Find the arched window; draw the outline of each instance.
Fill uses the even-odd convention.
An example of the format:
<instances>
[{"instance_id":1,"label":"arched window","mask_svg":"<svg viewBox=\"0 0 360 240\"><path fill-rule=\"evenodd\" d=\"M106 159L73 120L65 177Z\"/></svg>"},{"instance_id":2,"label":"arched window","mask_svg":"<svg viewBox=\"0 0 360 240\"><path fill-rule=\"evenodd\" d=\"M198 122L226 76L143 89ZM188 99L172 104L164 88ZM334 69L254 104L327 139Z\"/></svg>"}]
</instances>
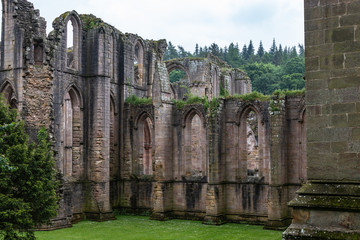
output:
<instances>
[{"instance_id":1,"label":"arched window","mask_svg":"<svg viewBox=\"0 0 360 240\"><path fill-rule=\"evenodd\" d=\"M143 160L143 171L145 175L152 175L153 171L152 166L152 131L151 133L152 125L151 121L148 117L147 119L146 117L143 130L144 134L143 145L143 153L144 151Z\"/></svg>"},{"instance_id":2,"label":"arched window","mask_svg":"<svg viewBox=\"0 0 360 240\"><path fill-rule=\"evenodd\" d=\"M246 121L247 145L247 175L250 176L258 176L260 165L258 138L258 120L255 112L251 110L248 114Z\"/></svg>"},{"instance_id":3,"label":"arched window","mask_svg":"<svg viewBox=\"0 0 360 240\"><path fill-rule=\"evenodd\" d=\"M63 138L64 154L63 172L65 176L72 176L80 171L81 159L81 154L82 152L81 148L82 134L82 116L80 104L81 104L80 95L75 89L71 88L65 95L64 99L63 108Z\"/></svg>"},{"instance_id":4,"label":"arched window","mask_svg":"<svg viewBox=\"0 0 360 240\"><path fill-rule=\"evenodd\" d=\"M15 92L12 86L7 82L4 86L1 91L1 93L5 99L6 103L7 104L13 109L17 109L18 102L16 96Z\"/></svg>"},{"instance_id":5,"label":"arched window","mask_svg":"<svg viewBox=\"0 0 360 240\"><path fill-rule=\"evenodd\" d=\"M186 98L186 94L188 93L188 87L190 83L190 78L188 72L186 72L186 68L183 65L175 63L169 63L168 65L167 63L167 67L169 78L170 83L171 81L172 94L175 100L176 99L183 100Z\"/></svg>"},{"instance_id":6,"label":"arched window","mask_svg":"<svg viewBox=\"0 0 360 240\"><path fill-rule=\"evenodd\" d=\"M77 70L79 70L79 52L80 46L79 48L80 40L80 32L81 32L79 28L80 27L78 22L73 14L70 14L69 18L66 23L65 47L66 51L66 67L71 68Z\"/></svg>"},{"instance_id":7,"label":"arched window","mask_svg":"<svg viewBox=\"0 0 360 240\"><path fill-rule=\"evenodd\" d=\"M199 115L194 111L188 115L184 131L184 148L185 158L183 162L183 166L185 171L184 174L185 176L198 177L202 177L207 175L207 165L206 142L206 130L202 121Z\"/></svg>"},{"instance_id":8,"label":"arched window","mask_svg":"<svg viewBox=\"0 0 360 240\"><path fill-rule=\"evenodd\" d=\"M179 68L173 68L169 73L169 79L171 83L176 82L181 82L188 83L189 81L187 75L185 71Z\"/></svg>"},{"instance_id":9,"label":"arched window","mask_svg":"<svg viewBox=\"0 0 360 240\"><path fill-rule=\"evenodd\" d=\"M240 160L241 178L250 177L262 178L267 170L264 166L265 166L264 160L265 144L265 128L260 120L260 116L258 112L255 108L249 107L243 113L240 120L240 134L239 138L240 142Z\"/></svg>"},{"instance_id":10,"label":"arched window","mask_svg":"<svg viewBox=\"0 0 360 240\"><path fill-rule=\"evenodd\" d=\"M142 43L139 41L137 41L134 47L134 80L136 85L143 86L144 82L145 69L144 68L144 49Z\"/></svg>"},{"instance_id":11,"label":"arched window","mask_svg":"<svg viewBox=\"0 0 360 240\"><path fill-rule=\"evenodd\" d=\"M213 90L212 88L213 97L218 97L219 95L219 90L220 84L218 80L218 74L216 69L215 68L212 72L212 86Z\"/></svg>"},{"instance_id":12,"label":"arched window","mask_svg":"<svg viewBox=\"0 0 360 240\"><path fill-rule=\"evenodd\" d=\"M143 175L152 175L153 173L152 162L153 164L152 157L153 135L153 125L151 120L146 113L140 119L138 123L137 134L137 156L139 166L140 174Z\"/></svg>"},{"instance_id":13,"label":"arched window","mask_svg":"<svg viewBox=\"0 0 360 240\"><path fill-rule=\"evenodd\" d=\"M115 37L113 33L110 37L110 41L109 54L110 55L108 59L110 59L109 68L110 66L110 77L113 81L115 77L115 52L116 54L115 47Z\"/></svg>"},{"instance_id":14,"label":"arched window","mask_svg":"<svg viewBox=\"0 0 360 240\"><path fill-rule=\"evenodd\" d=\"M117 116L115 102L113 97L111 95L110 104L110 177L112 178L116 177L117 172L118 168L118 131Z\"/></svg>"}]
</instances>

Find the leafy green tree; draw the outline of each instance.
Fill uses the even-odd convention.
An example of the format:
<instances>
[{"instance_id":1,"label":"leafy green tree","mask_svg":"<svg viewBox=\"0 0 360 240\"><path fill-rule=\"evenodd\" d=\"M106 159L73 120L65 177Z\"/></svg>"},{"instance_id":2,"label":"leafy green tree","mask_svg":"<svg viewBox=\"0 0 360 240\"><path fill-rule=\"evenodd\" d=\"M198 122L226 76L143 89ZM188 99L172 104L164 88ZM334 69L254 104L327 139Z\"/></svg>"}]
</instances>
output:
<instances>
[{"instance_id":1,"label":"leafy green tree","mask_svg":"<svg viewBox=\"0 0 360 240\"><path fill-rule=\"evenodd\" d=\"M284 64L283 69L283 74L286 75L292 74L294 73L305 74L305 63L304 58L297 57L293 57Z\"/></svg>"},{"instance_id":2,"label":"leafy green tree","mask_svg":"<svg viewBox=\"0 0 360 240\"><path fill-rule=\"evenodd\" d=\"M179 69L176 69L172 70L169 74L169 79L171 83L175 82L180 81L186 78L187 77L185 72L183 70Z\"/></svg>"},{"instance_id":3,"label":"leafy green tree","mask_svg":"<svg viewBox=\"0 0 360 240\"><path fill-rule=\"evenodd\" d=\"M232 43L229 45L227 57L227 61L231 66L235 68L240 66L240 59L238 45L236 45L233 43Z\"/></svg>"},{"instance_id":4,"label":"leafy green tree","mask_svg":"<svg viewBox=\"0 0 360 240\"><path fill-rule=\"evenodd\" d=\"M305 86L305 82L303 78L303 75L299 73L293 73L295 74L283 75L280 80L281 81L276 82L273 86L274 89L287 90L300 90L304 88Z\"/></svg>"},{"instance_id":5,"label":"leafy green tree","mask_svg":"<svg viewBox=\"0 0 360 240\"><path fill-rule=\"evenodd\" d=\"M35 239L33 229L40 224L45 224L49 223L50 218L56 215L57 209L57 196L56 192L57 184L55 177L56 172L54 166L54 161L52 157L52 152L46 131L43 127L38 134L37 144L33 143L29 143L28 137L25 131L24 122L18 120L15 110L10 110L0 99L0 238L5 240L20 239L28 240Z\"/></svg>"},{"instance_id":6,"label":"leafy green tree","mask_svg":"<svg viewBox=\"0 0 360 240\"><path fill-rule=\"evenodd\" d=\"M253 91L257 91L262 93L265 94L270 94L275 90L274 88L274 84L276 84L277 79L278 79L281 72L281 68L274 65L270 63L264 64L266 63L260 63L254 62L256 63L250 63L243 66L243 70L247 73L252 81L252 83Z\"/></svg>"}]
</instances>

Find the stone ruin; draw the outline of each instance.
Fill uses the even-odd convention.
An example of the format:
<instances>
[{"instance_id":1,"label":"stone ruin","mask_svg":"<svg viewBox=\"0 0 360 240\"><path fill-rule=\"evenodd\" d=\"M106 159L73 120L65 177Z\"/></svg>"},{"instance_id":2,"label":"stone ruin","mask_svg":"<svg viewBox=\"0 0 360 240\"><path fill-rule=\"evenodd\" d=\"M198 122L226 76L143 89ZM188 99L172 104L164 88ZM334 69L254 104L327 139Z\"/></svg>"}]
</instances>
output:
<instances>
[{"instance_id":1,"label":"stone ruin","mask_svg":"<svg viewBox=\"0 0 360 240\"><path fill-rule=\"evenodd\" d=\"M61 174L61 199L58 216L53 219L50 228L66 227L85 218L100 221L114 219L114 209L122 213L150 214L151 219L165 220L170 218L197 219L209 224L221 224L225 222L248 222L276 229L290 225L291 213L287 204L306 180L305 119L304 96L273 97L267 100L244 100L234 96L251 93L251 82L246 73L232 68L211 54L203 59L190 58L162 61L167 45L165 40L145 40L135 34L123 33L93 15L79 14L74 11L64 13L53 21L53 31L47 35L45 21L31 3L25 0L3 0L3 19L2 23L0 89L10 106L19 110L21 118L25 120L28 132L33 138L40 126L45 126L50 133L58 169ZM185 71L186 77L181 82L170 83L168 73L175 69ZM206 102L186 103L181 108L174 102L186 99L191 95L202 97ZM128 100L135 96L140 99L148 98L147 104L137 104ZM73 30L72 39L68 39L70 24ZM227 96L220 96L222 90Z\"/></svg>"},{"instance_id":2,"label":"stone ruin","mask_svg":"<svg viewBox=\"0 0 360 240\"><path fill-rule=\"evenodd\" d=\"M114 209L121 213L150 214L151 219L164 220L174 218L202 220L206 224L221 224L227 222L245 222L264 225L271 229L282 229L291 223L291 210L287 203L295 198L289 205L294 208L292 225L284 235L284 239L322 239L301 236L307 225L338 213L349 210L352 214L342 215L352 228L359 229L359 225L350 225L359 220L358 208L335 205L326 202L317 204L311 202L312 196L335 196L334 181L345 191L340 195L358 202L358 196L350 194L348 189L358 189L359 167L353 160L358 156L356 145L349 141L357 137L357 128L347 127L346 119L356 125L357 103L359 83L351 78L357 74L357 55L351 51L357 48L357 30L351 17L344 16L360 6L356 1L333 1L305 0L306 26L307 102L310 119L306 120L304 95L284 96L275 95L268 99L245 99L238 95L251 93L251 82L246 73L232 68L211 54L203 59L177 59L169 61L162 60L167 45L165 40L145 40L136 34L123 33L93 15L79 14L74 11L64 13L53 21L53 31L47 35L45 21L27 0L2 0L3 14L0 65L0 89L10 107L18 109L27 126L28 133L33 137L42 125L49 129L58 170L61 174L61 199L58 214L47 228L64 228L85 218L98 221L114 219ZM170 83L168 73L175 69L183 70L187 77L180 82ZM202 96L203 102L185 102L179 107L177 103L190 95ZM145 100L140 104L131 100L135 97ZM310 182L295 193L309 177ZM72 42L69 35L70 24L73 30ZM336 54L328 55L329 46ZM345 27L338 28L340 18ZM336 44L345 40L352 44ZM308 165L306 155L312 156ZM335 171L343 167L349 170ZM307 152L306 140L310 144Z\"/></svg>"}]
</instances>

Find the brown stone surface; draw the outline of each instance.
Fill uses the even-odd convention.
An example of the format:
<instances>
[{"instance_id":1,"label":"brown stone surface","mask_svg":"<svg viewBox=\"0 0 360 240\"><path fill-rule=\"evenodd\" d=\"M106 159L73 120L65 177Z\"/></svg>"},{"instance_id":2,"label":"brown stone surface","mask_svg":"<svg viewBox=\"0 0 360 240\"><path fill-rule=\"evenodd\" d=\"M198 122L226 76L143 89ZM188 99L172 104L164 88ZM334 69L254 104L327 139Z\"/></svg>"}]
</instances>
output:
<instances>
[{"instance_id":1,"label":"brown stone surface","mask_svg":"<svg viewBox=\"0 0 360 240\"><path fill-rule=\"evenodd\" d=\"M64 13L53 21L53 32L46 36L44 20L27 0L3 0L4 35L1 44L0 90L13 108L17 106L32 138L42 125L50 131L58 170L62 175L61 198L58 216L53 219L54 228L66 227L85 218L98 221L113 219L113 208L125 213L150 214L152 219L165 220L171 218L196 219L208 224L221 224L228 221L266 224L267 228L282 228L288 224L290 211L286 203L295 196L295 192L306 179L305 115L304 96L274 98L269 101L242 101L236 98L219 98L221 87L231 95L251 93L251 82L246 73L232 68L224 62L210 54L204 59L185 59L163 62L162 58L167 45L165 40L145 40L136 34L123 33L92 15L80 15L74 11ZM309 160L316 163L309 173L312 177L322 166L332 170L340 159L347 163L348 170L358 168L354 165L360 138L357 123L360 104L354 100L358 97L356 60L359 56L345 44L351 34L357 36L357 30L350 24L357 19L342 19L343 27L335 30L337 14L344 14L343 4L321 9L308 0L313 9L307 15L312 19L307 25L312 30L306 41L312 50L306 52L308 73L314 79L306 84L313 87L307 94L307 99L313 103L308 110L310 114L310 128L318 128L308 133L309 151L318 151L317 156ZM187 91L209 100L219 96L217 106L212 108L203 104L188 104L179 109L172 100L183 99ZM188 76L184 83L169 83L169 71L182 68ZM132 96L152 98L148 104L137 104L125 100ZM73 46L67 46L69 23L73 28ZM323 52L329 49L340 49L336 54L329 56ZM319 164L318 160L325 156L330 160L326 165ZM331 23L322 18L323 10L331 17ZM332 177L343 178L345 174L339 172ZM338 52L346 50L347 59ZM349 139L357 140L347 145ZM323 97L330 99L324 104ZM349 125L342 124L345 118ZM331 151L324 151L330 145ZM325 23L326 31L321 30ZM180 85L186 85L185 91Z\"/></svg>"}]
</instances>

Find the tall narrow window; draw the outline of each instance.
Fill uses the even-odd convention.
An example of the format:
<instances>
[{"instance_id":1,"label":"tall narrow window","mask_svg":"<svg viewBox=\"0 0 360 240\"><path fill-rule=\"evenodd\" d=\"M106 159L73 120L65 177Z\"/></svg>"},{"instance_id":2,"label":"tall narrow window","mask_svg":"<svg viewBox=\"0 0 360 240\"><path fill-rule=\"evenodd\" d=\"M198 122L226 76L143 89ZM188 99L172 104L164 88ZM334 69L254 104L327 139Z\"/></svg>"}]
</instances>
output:
<instances>
[{"instance_id":1,"label":"tall narrow window","mask_svg":"<svg viewBox=\"0 0 360 240\"><path fill-rule=\"evenodd\" d=\"M137 42L134 47L134 76L135 84L142 86L144 83L144 76L145 72L144 67L144 50L142 45L140 41L137 41Z\"/></svg>"},{"instance_id":2,"label":"tall narrow window","mask_svg":"<svg viewBox=\"0 0 360 240\"><path fill-rule=\"evenodd\" d=\"M117 142L118 130L116 118L115 103L114 99L115 98L111 97L110 102L110 177L112 178L116 177L118 166L118 159L117 148L118 150Z\"/></svg>"},{"instance_id":3,"label":"tall narrow window","mask_svg":"<svg viewBox=\"0 0 360 240\"><path fill-rule=\"evenodd\" d=\"M67 20L66 25L66 32L64 42L66 54L65 53L66 61L66 67L76 70L79 70L80 54L81 32L81 26L80 21L78 17L75 13L70 13Z\"/></svg>"},{"instance_id":4,"label":"tall narrow window","mask_svg":"<svg viewBox=\"0 0 360 240\"><path fill-rule=\"evenodd\" d=\"M64 170L64 175L69 176L76 175L80 171L81 159L81 150L82 128L82 118L80 108L80 97L76 90L70 89L65 95L64 99L63 108L63 135L64 157L64 164L63 162Z\"/></svg>"},{"instance_id":5,"label":"tall narrow window","mask_svg":"<svg viewBox=\"0 0 360 240\"><path fill-rule=\"evenodd\" d=\"M138 126L137 131L138 131L137 135L137 139L136 143L137 147L137 160L140 174L145 175L152 175L153 173L152 162L152 147L153 143L152 139L153 133L152 134L153 128L152 122L151 120L146 113L139 119Z\"/></svg>"},{"instance_id":6,"label":"tall narrow window","mask_svg":"<svg viewBox=\"0 0 360 240\"><path fill-rule=\"evenodd\" d=\"M144 151L143 162L143 170L145 175L152 175L153 171L152 166L152 133L151 131L152 127L151 120L148 118L145 119L144 127L143 132L144 130L143 153Z\"/></svg>"},{"instance_id":7,"label":"tall narrow window","mask_svg":"<svg viewBox=\"0 0 360 240\"><path fill-rule=\"evenodd\" d=\"M246 130L247 136L246 134L247 144L247 175L250 176L258 176L259 171L260 167L260 163L258 139L258 121L256 113L254 111L250 111L247 116L246 123Z\"/></svg>"},{"instance_id":8,"label":"tall narrow window","mask_svg":"<svg viewBox=\"0 0 360 240\"><path fill-rule=\"evenodd\" d=\"M212 73L212 89L213 97L218 97L219 95L219 91L220 83L218 82L218 78L217 74L218 76L216 69L214 69Z\"/></svg>"},{"instance_id":9,"label":"tall narrow window","mask_svg":"<svg viewBox=\"0 0 360 240\"><path fill-rule=\"evenodd\" d=\"M193 112L193 113L189 115L188 119L186 121L185 132L185 157L184 161L185 175L195 177L201 177L206 175L206 164L207 160L206 153L206 132L204 126L200 117L198 114Z\"/></svg>"},{"instance_id":10,"label":"tall narrow window","mask_svg":"<svg viewBox=\"0 0 360 240\"><path fill-rule=\"evenodd\" d=\"M115 74L115 51L115 46L114 42L115 37L113 33L110 37L109 55L108 59L109 59L110 76L111 79L114 80Z\"/></svg>"},{"instance_id":11,"label":"tall narrow window","mask_svg":"<svg viewBox=\"0 0 360 240\"><path fill-rule=\"evenodd\" d=\"M71 68L75 68L74 49L74 30L73 23L70 19L67 24L66 30L67 30L66 38L67 42L66 43L66 51L67 67Z\"/></svg>"}]
</instances>

